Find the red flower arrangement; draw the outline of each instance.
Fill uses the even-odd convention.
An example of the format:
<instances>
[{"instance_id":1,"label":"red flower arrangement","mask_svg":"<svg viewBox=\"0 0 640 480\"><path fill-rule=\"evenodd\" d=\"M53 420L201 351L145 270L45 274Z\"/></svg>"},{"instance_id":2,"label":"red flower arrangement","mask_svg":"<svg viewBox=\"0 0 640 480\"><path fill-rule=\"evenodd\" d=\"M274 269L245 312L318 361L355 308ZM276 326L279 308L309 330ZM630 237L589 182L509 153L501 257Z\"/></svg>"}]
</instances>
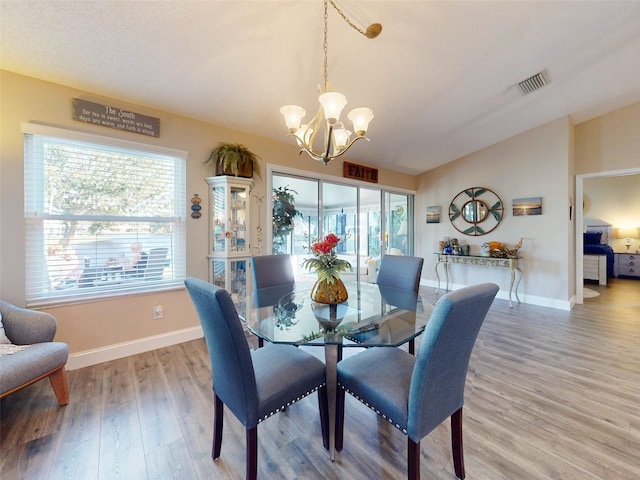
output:
<instances>
[{"instance_id":1,"label":"red flower arrangement","mask_svg":"<svg viewBox=\"0 0 640 480\"><path fill-rule=\"evenodd\" d=\"M314 242L311 246L311 251L314 256L305 260L302 266L309 269L317 272L319 280L332 284L335 280L340 278L340 273L348 269L352 271L352 266L348 261L338 258L335 251L336 247L342 240L334 233L330 233L321 240Z\"/></svg>"}]
</instances>

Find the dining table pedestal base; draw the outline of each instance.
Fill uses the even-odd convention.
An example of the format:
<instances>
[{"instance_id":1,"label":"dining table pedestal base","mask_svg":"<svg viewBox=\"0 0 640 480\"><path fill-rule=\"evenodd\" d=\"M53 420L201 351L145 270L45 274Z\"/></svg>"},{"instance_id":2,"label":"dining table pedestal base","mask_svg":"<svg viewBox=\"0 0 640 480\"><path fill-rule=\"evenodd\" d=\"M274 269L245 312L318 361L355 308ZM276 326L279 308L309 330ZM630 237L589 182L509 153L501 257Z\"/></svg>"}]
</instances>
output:
<instances>
[{"instance_id":1,"label":"dining table pedestal base","mask_svg":"<svg viewBox=\"0 0 640 480\"><path fill-rule=\"evenodd\" d=\"M337 390L337 364L340 360L342 356L342 345L330 343L324 344L325 357L326 381L328 401L329 441L329 454L331 461L335 462L336 442L336 412Z\"/></svg>"}]
</instances>

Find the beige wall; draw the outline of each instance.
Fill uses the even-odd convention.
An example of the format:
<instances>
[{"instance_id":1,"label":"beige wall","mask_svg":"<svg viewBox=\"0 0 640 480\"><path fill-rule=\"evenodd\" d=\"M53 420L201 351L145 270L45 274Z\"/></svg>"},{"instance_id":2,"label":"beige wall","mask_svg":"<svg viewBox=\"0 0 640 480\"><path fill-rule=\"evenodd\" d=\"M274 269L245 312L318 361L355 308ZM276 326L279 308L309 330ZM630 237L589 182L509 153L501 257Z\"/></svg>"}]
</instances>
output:
<instances>
[{"instance_id":1,"label":"beige wall","mask_svg":"<svg viewBox=\"0 0 640 480\"><path fill-rule=\"evenodd\" d=\"M610 225L614 227L627 228L631 227L640 228L640 174L626 175L584 178L584 225ZM626 252L625 239L613 239L613 250L620 252ZM630 251L635 251L640 247L640 243L636 238L632 243Z\"/></svg>"},{"instance_id":2,"label":"beige wall","mask_svg":"<svg viewBox=\"0 0 640 480\"><path fill-rule=\"evenodd\" d=\"M575 175L576 169L575 146L575 126L570 122L569 129L569 140L568 169L569 175L567 179L568 200L571 211L570 214L570 227L567 240L569 247L568 269L569 283L568 287L570 296L575 294L577 286L576 257L576 237L575 233L576 229L576 194ZM582 283L582 276L580 276L581 281Z\"/></svg>"},{"instance_id":3,"label":"beige wall","mask_svg":"<svg viewBox=\"0 0 640 480\"><path fill-rule=\"evenodd\" d=\"M0 297L18 305L24 305L23 155L23 137L20 123L31 121L111 137L187 151L187 200L197 193L204 199L203 212L208 211L207 187L203 179L214 173L202 164L219 141L241 142L262 158L262 171L266 172L267 163L287 166L327 175L342 176L342 161L332 161L327 167L304 156L297 156L298 149L286 139L283 125L283 142L278 142L172 114L0 70L0 136ZM142 338L166 335L176 331L197 327L199 323L186 291L180 290L122 297L45 309L58 317L59 327L57 339L68 343L73 353L135 341ZM72 119L72 98L80 98L116 106L160 119L160 137L156 138L83 123ZM185 211L187 222L187 275L207 279L208 223L206 216L198 220L191 219ZM406 189L415 189L415 177L380 169L381 184ZM152 309L155 304L164 304L164 319L152 321ZM253 193L264 196L265 178L256 181ZM252 245L256 240L256 223L252 231ZM267 215L260 220L264 229Z\"/></svg>"},{"instance_id":4,"label":"beige wall","mask_svg":"<svg viewBox=\"0 0 640 480\"><path fill-rule=\"evenodd\" d=\"M500 241L512 246L521 238L525 238L522 249L524 277L520 290L527 302L568 309L571 292L573 242L568 243L574 229L568 215L570 175L570 140L572 128L568 119L564 118L536 128L424 174L419 179L417 207L420 217L418 223L418 254L426 258L422 278L433 284L436 280L434 255L440 239L445 236L454 237L470 245L472 252L479 252L480 245L487 241ZM453 197L466 188L476 186L491 188L505 204L505 217L495 230L484 236L466 236L456 231L449 221L446 213ZM488 281L498 283L503 298L509 290L509 273L505 270L473 266L453 265L450 269L452 282L458 286ZM512 213L512 199L542 196L542 216L514 217ZM440 224L426 224L424 220L425 207L431 205L441 205L444 216Z\"/></svg>"},{"instance_id":5,"label":"beige wall","mask_svg":"<svg viewBox=\"0 0 640 480\"><path fill-rule=\"evenodd\" d=\"M573 223L568 217L568 202L573 193L574 174L640 168L640 107L638 103L573 127L567 118L553 121L415 178L380 169L381 184L417 191L416 254L426 257L422 281L435 285L433 254L443 236L464 236L453 229L446 216L448 206L454 195L468 186L485 186L495 191L506 204L505 220L490 235L464 238L476 248L487 239L513 244L525 236L523 249L525 277L521 290L527 302L565 308L575 289ZM201 163L219 141L242 142L261 157L264 173L267 163L307 170L314 173L342 177L342 161L333 161L327 167L300 156L286 138L278 142L141 106L135 105L0 70L0 297L20 305L24 305L23 150L22 122L33 121L76 130L188 151L187 196L199 193L204 200L203 211L207 211L207 189L203 179L213 173ZM101 348L196 327L199 323L184 289L167 292L129 296L47 309L59 319L58 339L69 343L72 353ZM154 138L77 122L71 119L71 100L76 97L107 103L161 119L161 137ZM208 222L204 217L199 220L187 219L187 275L207 279ZM451 272L453 284L469 284L481 281L496 281L503 291L508 290L508 280L503 271L460 266ZM511 199L540 195L543 199L543 214L535 217L512 217ZM423 219L427 205L441 205L443 212L442 223L426 225ZM162 302L165 311L163 320L152 320L152 307ZM265 178L256 180L254 193L264 195ZM259 220L264 230L267 216ZM256 244L254 224L252 243Z\"/></svg>"},{"instance_id":6,"label":"beige wall","mask_svg":"<svg viewBox=\"0 0 640 480\"><path fill-rule=\"evenodd\" d=\"M582 200L584 224L606 223L616 226L640 226L640 207L637 202L640 195L640 102L639 102L601 116L576 126L576 141L577 173L582 184L583 196ZM613 247L617 251L626 251L622 240L616 240ZM634 248L638 247L634 241Z\"/></svg>"},{"instance_id":7,"label":"beige wall","mask_svg":"<svg viewBox=\"0 0 640 480\"><path fill-rule=\"evenodd\" d=\"M584 174L623 170L633 168L640 168L640 102L639 102L577 125L575 129L576 146L576 174Z\"/></svg>"},{"instance_id":8,"label":"beige wall","mask_svg":"<svg viewBox=\"0 0 640 480\"><path fill-rule=\"evenodd\" d=\"M576 253L575 230L583 228L575 223L576 209L582 207L582 202L576 198L575 176L603 172L638 171L640 167L640 102L574 126L566 119L558 120L529 131L420 176L418 186L417 213L418 254L425 256L424 281L435 284L433 252L436 248L438 240L445 236L465 237L467 243L476 247L488 239L514 244L521 235L526 238L522 252L524 256L525 280L522 290L528 302L561 307L571 303L576 290ZM451 199L462 189L471 186L485 186L494 190L503 200L507 209L505 219L496 230L483 237L467 237L454 230L447 218L446 213ZM508 289L508 279L498 271L474 271L469 267L456 266L452 276L454 283L468 284L480 281L493 281ZM536 217L512 217L511 212L511 199L530 196L543 196L543 215ZM441 205L443 212L443 223L426 225L424 221L424 211L427 205ZM588 205L590 195L600 195L591 191L590 179L585 179L585 200ZM625 180L635 184L631 188L639 189L634 176ZM573 204L572 220L568 216L569 201Z\"/></svg>"}]
</instances>

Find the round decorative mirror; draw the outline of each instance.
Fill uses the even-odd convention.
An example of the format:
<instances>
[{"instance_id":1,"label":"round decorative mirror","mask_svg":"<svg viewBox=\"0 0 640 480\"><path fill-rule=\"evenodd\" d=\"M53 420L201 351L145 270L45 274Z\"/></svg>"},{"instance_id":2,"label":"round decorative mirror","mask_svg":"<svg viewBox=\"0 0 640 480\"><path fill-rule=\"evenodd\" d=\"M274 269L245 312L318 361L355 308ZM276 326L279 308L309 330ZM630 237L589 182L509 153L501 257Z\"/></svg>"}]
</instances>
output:
<instances>
[{"instance_id":1,"label":"round decorative mirror","mask_svg":"<svg viewBox=\"0 0 640 480\"><path fill-rule=\"evenodd\" d=\"M484 221L488 213L488 209L487 205L483 202L479 200L471 200L464 205L462 211L462 216L467 222L472 223L478 223Z\"/></svg>"},{"instance_id":2,"label":"round decorative mirror","mask_svg":"<svg viewBox=\"0 0 640 480\"><path fill-rule=\"evenodd\" d=\"M503 218L504 210L503 204L499 196L489 189L482 187L473 187L464 190L454 197L449 207L449 219L456 230L464 234L474 236L484 235L494 230Z\"/></svg>"}]
</instances>

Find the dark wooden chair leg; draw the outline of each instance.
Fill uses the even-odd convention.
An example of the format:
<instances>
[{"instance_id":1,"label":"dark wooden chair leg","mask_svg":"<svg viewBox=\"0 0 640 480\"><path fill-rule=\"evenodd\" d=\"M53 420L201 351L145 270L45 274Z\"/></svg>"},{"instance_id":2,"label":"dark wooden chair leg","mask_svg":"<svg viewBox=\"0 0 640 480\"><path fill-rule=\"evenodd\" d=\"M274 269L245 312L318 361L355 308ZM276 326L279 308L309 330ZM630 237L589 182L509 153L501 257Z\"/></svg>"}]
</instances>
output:
<instances>
[{"instance_id":1,"label":"dark wooden chair leg","mask_svg":"<svg viewBox=\"0 0 640 480\"><path fill-rule=\"evenodd\" d=\"M452 448L455 474L460 480L465 478L463 451L463 441L462 418L462 407L451 416Z\"/></svg>"},{"instance_id":2,"label":"dark wooden chair leg","mask_svg":"<svg viewBox=\"0 0 640 480\"><path fill-rule=\"evenodd\" d=\"M256 480L257 476L257 463L258 449L257 426L246 430L246 480Z\"/></svg>"},{"instance_id":3,"label":"dark wooden chair leg","mask_svg":"<svg viewBox=\"0 0 640 480\"><path fill-rule=\"evenodd\" d=\"M407 476L408 480L420 480L420 442L415 442L408 437L408 452L407 456L408 466L408 474Z\"/></svg>"},{"instance_id":4,"label":"dark wooden chair leg","mask_svg":"<svg viewBox=\"0 0 640 480\"><path fill-rule=\"evenodd\" d=\"M318 399L320 418L322 434L323 442L325 449L329 449L329 416L328 407L327 388L328 387L324 386L318 389Z\"/></svg>"},{"instance_id":5,"label":"dark wooden chair leg","mask_svg":"<svg viewBox=\"0 0 640 480\"><path fill-rule=\"evenodd\" d=\"M345 390L339 387L336 394L336 415L335 424L335 447L336 451L342 451L343 447L344 431L344 421L345 399Z\"/></svg>"},{"instance_id":6,"label":"dark wooden chair leg","mask_svg":"<svg viewBox=\"0 0 640 480\"><path fill-rule=\"evenodd\" d=\"M221 448L223 425L223 416L224 404L217 395L214 395L214 413L213 436L212 459L215 460L220 456Z\"/></svg>"},{"instance_id":7,"label":"dark wooden chair leg","mask_svg":"<svg viewBox=\"0 0 640 480\"><path fill-rule=\"evenodd\" d=\"M408 343L408 350L411 355L415 355L415 339L411 339Z\"/></svg>"}]
</instances>

